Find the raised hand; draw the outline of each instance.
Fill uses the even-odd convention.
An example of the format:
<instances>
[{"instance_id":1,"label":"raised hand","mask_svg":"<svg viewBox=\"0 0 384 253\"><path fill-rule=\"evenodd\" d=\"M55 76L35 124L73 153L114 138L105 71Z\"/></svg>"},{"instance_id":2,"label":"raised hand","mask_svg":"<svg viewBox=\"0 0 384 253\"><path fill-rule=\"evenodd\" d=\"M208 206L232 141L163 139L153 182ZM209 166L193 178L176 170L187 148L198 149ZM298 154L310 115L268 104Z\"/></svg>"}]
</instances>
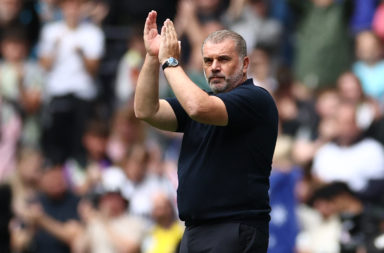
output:
<instances>
[{"instance_id":1,"label":"raised hand","mask_svg":"<svg viewBox=\"0 0 384 253\"><path fill-rule=\"evenodd\" d=\"M175 57L173 58L179 59L180 51L180 44L178 40L176 31L172 21L168 19L164 22L164 24L161 31L161 40L159 52L158 56L160 64L161 63L162 63L167 59L170 57Z\"/></svg>"},{"instance_id":2,"label":"raised hand","mask_svg":"<svg viewBox=\"0 0 384 253\"><path fill-rule=\"evenodd\" d=\"M148 15L145 23L144 32L144 42L147 53L152 56L157 56L159 52L160 43L161 39L160 35L158 33L156 21L157 16L157 12L155 11L151 11Z\"/></svg>"}]
</instances>

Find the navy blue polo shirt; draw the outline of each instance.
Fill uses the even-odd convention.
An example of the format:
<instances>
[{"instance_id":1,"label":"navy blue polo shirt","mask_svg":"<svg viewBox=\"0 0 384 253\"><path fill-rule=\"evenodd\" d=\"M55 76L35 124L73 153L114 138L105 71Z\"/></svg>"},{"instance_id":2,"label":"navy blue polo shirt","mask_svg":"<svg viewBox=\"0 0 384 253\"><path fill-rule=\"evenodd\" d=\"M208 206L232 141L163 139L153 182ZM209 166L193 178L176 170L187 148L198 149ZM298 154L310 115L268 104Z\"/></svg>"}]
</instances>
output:
<instances>
[{"instance_id":1,"label":"navy blue polo shirt","mask_svg":"<svg viewBox=\"0 0 384 253\"><path fill-rule=\"evenodd\" d=\"M78 205L80 199L70 191L67 191L60 199L56 200L52 199L42 193L39 197L39 201L44 210L45 213L54 219L60 222L66 222L70 220L79 220L77 209ZM70 247L48 232L43 229L38 229L34 239L35 247L36 252L43 253L67 253L71 252Z\"/></svg>"},{"instance_id":2,"label":"navy blue polo shirt","mask_svg":"<svg viewBox=\"0 0 384 253\"><path fill-rule=\"evenodd\" d=\"M217 126L199 123L191 119L186 113L176 98L167 99L176 114L178 125L177 131L184 133L178 165L178 176L179 182L177 198L180 218L189 225L218 220L264 220L269 221L270 208L268 195L271 166L278 130L278 114L276 106L272 97L265 89L254 85L252 79L248 80L229 92L217 94L209 94L219 97L225 104L228 114L228 126Z\"/></svg>"}]
</instances>

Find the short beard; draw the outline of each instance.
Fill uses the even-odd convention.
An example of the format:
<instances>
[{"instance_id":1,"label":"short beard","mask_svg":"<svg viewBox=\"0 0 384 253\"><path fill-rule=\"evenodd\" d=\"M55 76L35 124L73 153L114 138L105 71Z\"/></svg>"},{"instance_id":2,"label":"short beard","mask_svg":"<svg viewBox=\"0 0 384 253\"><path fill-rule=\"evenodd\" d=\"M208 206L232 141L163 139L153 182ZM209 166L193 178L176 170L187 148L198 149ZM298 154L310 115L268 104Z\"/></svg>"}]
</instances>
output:
<instances>
[{"instance_id":1,"label":"short beard","mask_svg":"<svg viewBox=\"0 0 384 253\"><path fill-rule=\"evenodd\" d=\"M227 77L220 75L218 76L221 76L225 78L224 83L222 86L220 86L213 84L209 81L210 78L216 76L214 75L209 76L211 77L207 77L205 72L204 70L204 75L213 93L217 94L218 93L226 92L232 89L238 85L241 81L243 78L243 70L242 72L243 66L241 66L238 71L237 71L232 75Z\"/></svg>"}]
</instances>

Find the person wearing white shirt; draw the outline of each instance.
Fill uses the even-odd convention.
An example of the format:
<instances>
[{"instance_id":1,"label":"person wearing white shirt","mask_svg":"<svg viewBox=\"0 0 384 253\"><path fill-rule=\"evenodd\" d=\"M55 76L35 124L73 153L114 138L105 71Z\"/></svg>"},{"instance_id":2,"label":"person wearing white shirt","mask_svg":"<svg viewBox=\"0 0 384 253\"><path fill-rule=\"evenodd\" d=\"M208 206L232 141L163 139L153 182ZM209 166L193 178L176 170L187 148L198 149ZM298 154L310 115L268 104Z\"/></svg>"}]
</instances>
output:
<instances>
[{"instance_id":1,"label":"person wearing white shirt","mask_svg":"<svg viewBox=\"0 0 384 253\"><path fill-rule=\"evenodd\" d=\"M95 81L95 77L99 67L99 63L104 51L104 36L102 30L94 24L90 23L82 22L82 15L81 8L84 3L82 0L61 0L60 5L63 14L64 20L48 24L43 27L39 45L39 56L41 64L47 72L45 91L44 95L48 105L48 120L46 123L47 130L45 136L45 150L48 150L48 156L63 160L70 156L75 158L81 150L81 137L87 117L90 113L91 102L95 99L97 92Z\"/></svg>"},{"instance_id":2,"label":"person wearing white shirt","mask_svg":"<svg viewBox=\"0 0 384 253\"><path fill-rule=\"evenodd\" d=\"M336 116L337 134L335 141L328 143L321 147L315 155L313 165L312 172L317 179L324 182L342 181L348 184L351 189L362 194L366 190L371 180L384 180L384 149L380 143L372 139L363 137L361 129L357 126L356 115L356 108L352 104L342 103L337 110Z\"/></svg>"}]
</instances>

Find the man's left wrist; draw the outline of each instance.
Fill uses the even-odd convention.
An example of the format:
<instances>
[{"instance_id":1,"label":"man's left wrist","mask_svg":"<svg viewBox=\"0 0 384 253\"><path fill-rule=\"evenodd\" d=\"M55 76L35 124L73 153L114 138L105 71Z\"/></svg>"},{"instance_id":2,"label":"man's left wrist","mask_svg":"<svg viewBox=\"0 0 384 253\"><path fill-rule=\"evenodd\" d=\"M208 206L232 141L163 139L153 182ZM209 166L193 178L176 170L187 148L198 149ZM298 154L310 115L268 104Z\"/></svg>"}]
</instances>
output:
<instances>
[{"instance_id":1,"label":"man's left wrist","mask_svg":"<svg viewBox=\"0 0 384 253\"><path fill-rule=\"evenodd\" d=\"M171 56L172 57L169 57L163 61L161 65L163 70L164 70L169 67L175 67L179 66L179 62L176 58Z\"/></svg>"}]
</instances>

